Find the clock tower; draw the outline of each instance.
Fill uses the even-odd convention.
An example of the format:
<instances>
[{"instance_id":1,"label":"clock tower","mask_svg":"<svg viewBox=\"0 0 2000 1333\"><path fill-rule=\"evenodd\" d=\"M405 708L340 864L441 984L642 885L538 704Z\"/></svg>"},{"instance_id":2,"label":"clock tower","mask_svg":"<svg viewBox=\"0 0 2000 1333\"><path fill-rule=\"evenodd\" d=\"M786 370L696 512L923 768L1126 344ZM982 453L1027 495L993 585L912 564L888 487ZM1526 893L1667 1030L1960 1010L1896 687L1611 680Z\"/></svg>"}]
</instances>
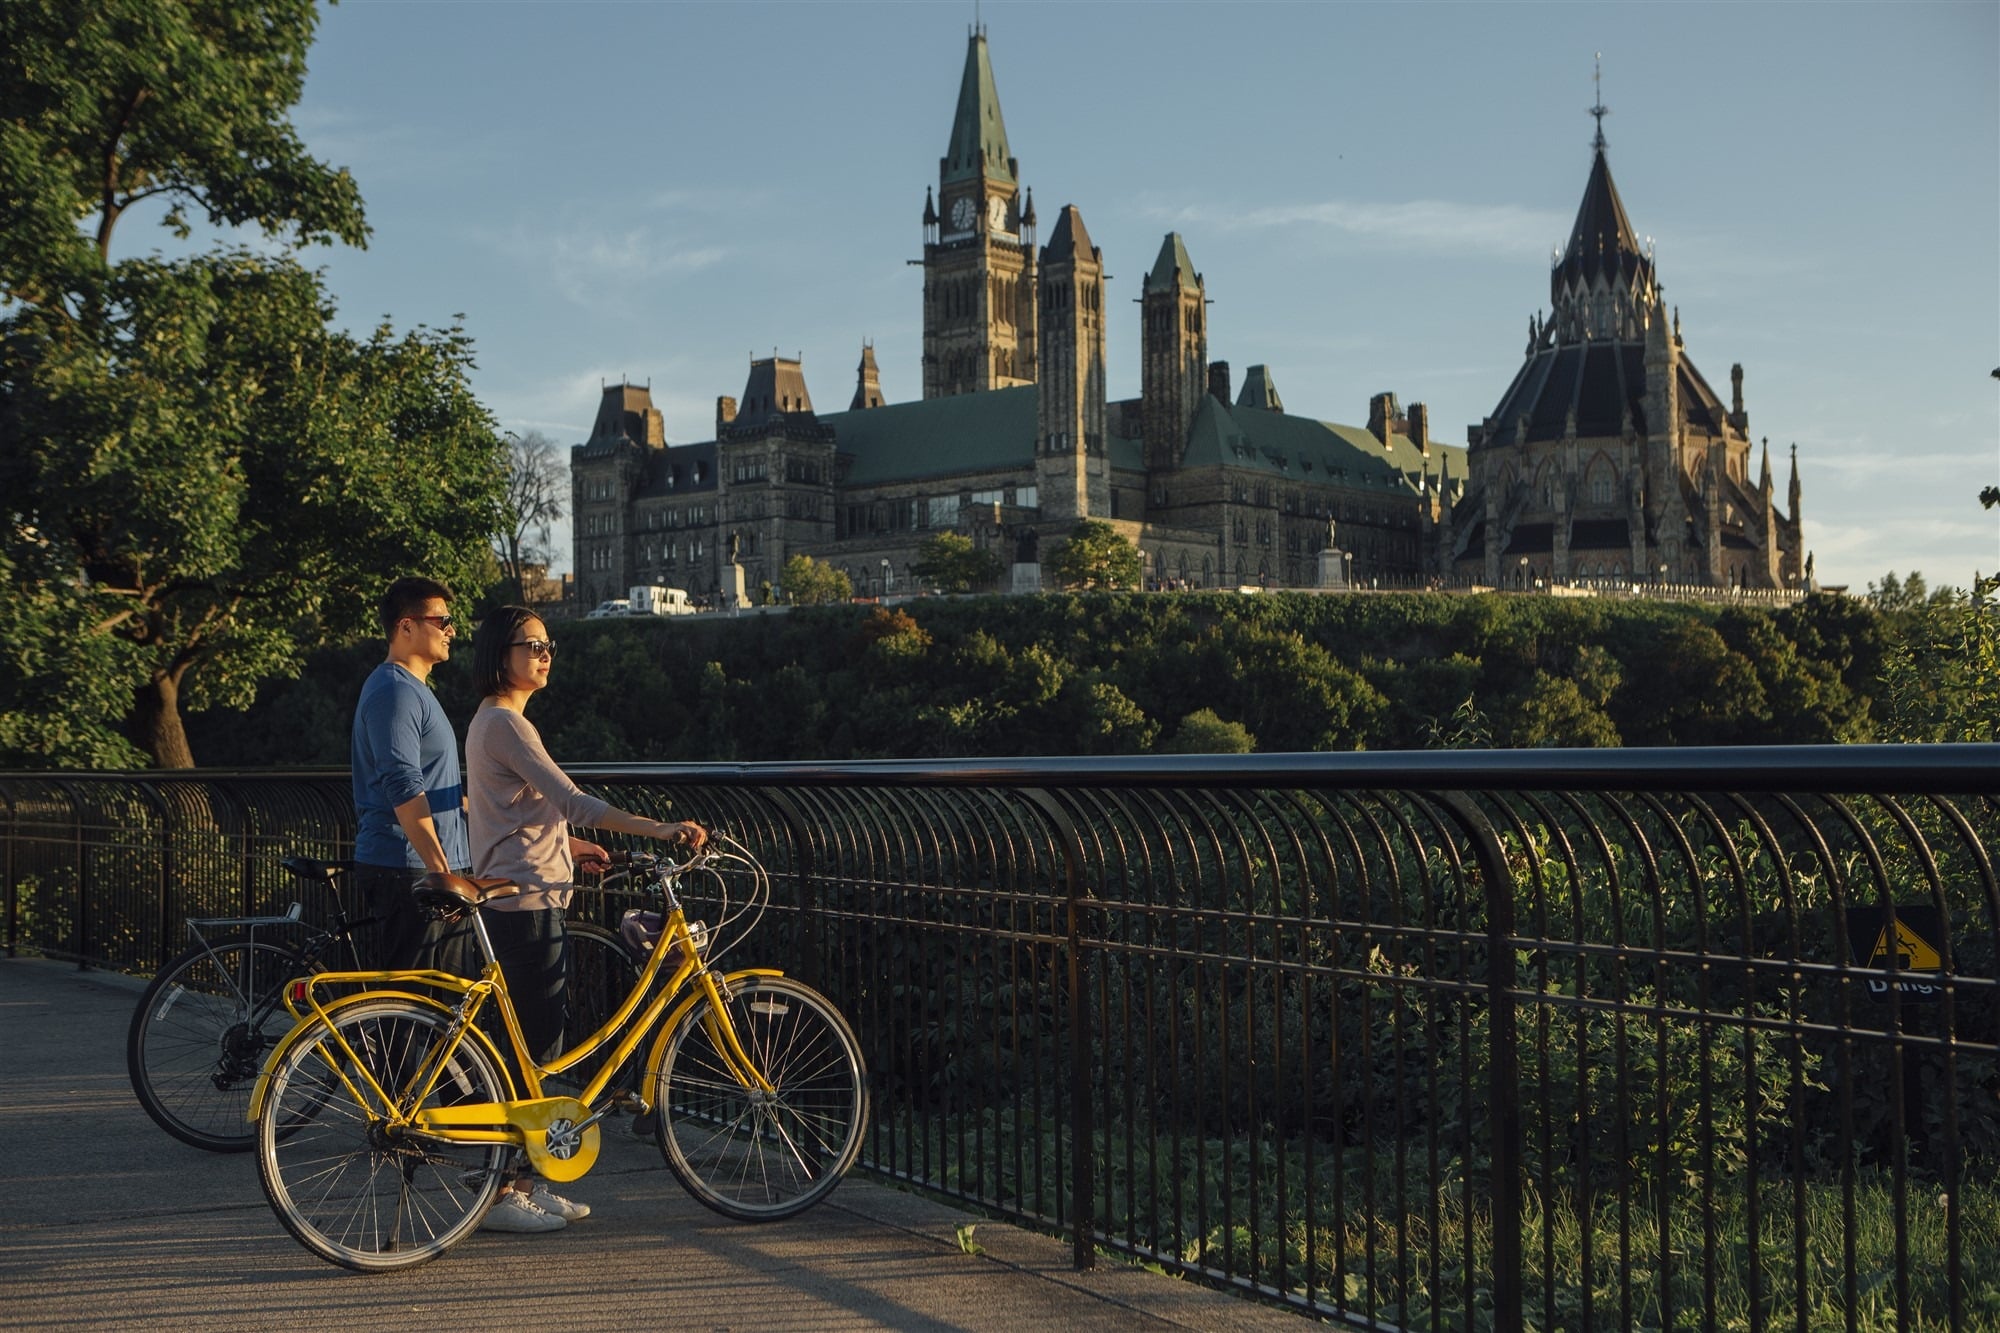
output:
<instances>
[{"instance_id":1,"label":"clock tower","mask_svg":"<svg viewBox=\"0 0 2000 1333\"><path fill-rule=\"evenodd\" d=\"M924 290L923 395L926 399L1032 383L1036 380L1036 290L1032 194L1021 189L1017 162L1011 155L982 28L971 33L947 154L942 158L936 196L927 195L924 213Z\"/></svg>"}]
</instances>

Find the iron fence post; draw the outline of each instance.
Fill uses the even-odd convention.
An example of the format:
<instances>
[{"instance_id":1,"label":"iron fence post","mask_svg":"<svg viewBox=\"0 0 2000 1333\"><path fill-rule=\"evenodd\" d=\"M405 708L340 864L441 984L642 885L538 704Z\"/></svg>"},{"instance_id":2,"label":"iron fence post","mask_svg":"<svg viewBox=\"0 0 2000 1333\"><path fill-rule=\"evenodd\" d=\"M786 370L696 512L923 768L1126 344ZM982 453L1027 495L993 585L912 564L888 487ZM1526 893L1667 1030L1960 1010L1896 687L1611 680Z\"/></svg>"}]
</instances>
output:
<instances>
[{"instance_id":1,"label":"iron fence post","mask_svg":"<svg viewBox=\"0 0 2000 1333\"><path fill-rule=\"evenodd\" d=\"M1525 1293L1522 1226L1523 1192L1522 1177L1523 1129L1519 1108L1520 1082L1517 1040L1515 937L1515 887L1501 846L1491 824L1470 798L1461 792L1442 792L1435 796L1467 835L1483 881L1488 951L1486 985L1492 1050L1488 1060L1487 1112L1491 1141L1490 1181L1493 1231L1491 1285L1495 1328L1522 1328Z\"/></svg>"},{"instance_id":2,"label":"iron fence post","mask_svg":"<svg viewBox=\"0 0 2000 1333\"><path fill-rule=\"evenodd\" d=\"M1083 956L1086 907L1082 849L1072 820L1046 790L1028 789L1021 794L1045 817L1058 836L1064 858L1066 979L1068 991L1071 1095L1071 1220L1073 1228L1073 1266L1080 1271L1094 1267L1095 1140L1092 1095L1091 1057L1095 1039L1087 986L1087 966Z\"/></svg>"}]
</instances>

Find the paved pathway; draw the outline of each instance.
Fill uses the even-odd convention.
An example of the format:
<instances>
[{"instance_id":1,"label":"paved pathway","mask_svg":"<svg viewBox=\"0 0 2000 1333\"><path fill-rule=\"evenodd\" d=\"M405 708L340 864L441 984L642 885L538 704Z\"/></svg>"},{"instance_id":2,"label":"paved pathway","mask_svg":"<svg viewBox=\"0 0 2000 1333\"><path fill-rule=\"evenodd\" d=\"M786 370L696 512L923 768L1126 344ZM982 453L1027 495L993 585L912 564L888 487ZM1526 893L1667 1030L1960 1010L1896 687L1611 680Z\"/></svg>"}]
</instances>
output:
<instances>
[{"instance_id":1,"label":"paved pathway","mask_svg":"<svg viewBox=\"0 0 2000 1333\"><path fill-rule=\"evenodd\" d=\"M796 1220L759 1226L729 1222L693 1203L666 1171L655 1148L610 1125L600 1163L572 1192L593 1205L593 1217L546 1236L477 1235L433 1263L393 1274L359 1275L321 1262L288 1237L265 1204L251 1155L215 1155L185 1146L158 1130L133 1099L124 1065L124 1031L141 982L47 961L0 958L0 1050L9 1094L0 1109L0 1325L12 1329L269 1329L297 1327L435 1331L477 1326L564 1329L848 1330L884 1328L938 1330L1298 1330L1305 1320L1201 1287L1110 1262L1083 1274L1071 1270L1065 1243L988 1221L976 1224L980 1256L961 1253L954 1232L969 1218L947 1207L852 1177L827 1201Z\"/></svg>"}]
</instances>

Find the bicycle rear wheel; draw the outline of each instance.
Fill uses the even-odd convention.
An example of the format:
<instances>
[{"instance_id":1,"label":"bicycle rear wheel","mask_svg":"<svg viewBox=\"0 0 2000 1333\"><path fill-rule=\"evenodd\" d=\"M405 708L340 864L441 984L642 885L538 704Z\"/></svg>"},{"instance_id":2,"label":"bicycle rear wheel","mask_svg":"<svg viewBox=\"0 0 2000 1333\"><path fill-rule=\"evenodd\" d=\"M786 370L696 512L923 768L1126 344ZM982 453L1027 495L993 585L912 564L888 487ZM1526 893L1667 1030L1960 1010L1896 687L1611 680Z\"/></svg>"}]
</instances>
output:
<instances>
[{"instance_id":1,"label":"bicycle rear wheel","mask_svg":"<svg viewBox=\"0 0 2000 1333\"><path fill-rule=\"evenodd\" d=\"M246 1119L250 1095L264 1056L294 1024L280 1000L287 981L315 969L291 949L272 943L237 940L188 951L161 969L145 990L128 1026L127 1070L140 1105L159 1126L186 1144L216 1152L243 1152L255 1147L255 1127Z\"/></svg>"},{"instance_id":2,"label":"bicycle rear wheel","mask_svg":"<svg viewBox=\"0 0 2000 1333\"><path fill-rule=\"evenodd\" d=\"M512 1148L502 1144L458 1144L409 1132L391 1134L379 1115L355 1098L364 1067L384 1090L394 1091L445 1037L453 1019L448 1011L406 999L387 997L356 1002L313 1026L275 1068L257 1126L260 1181L276 1215L290 1233L318 1256L353 1270L378 1271L412 1266L437 1257L478 1226L502 1185ZM506 1100L511 1094L506 1078L483 1046L470 1039L460 1042L426 1105Z\"/></svg>"},{"instance_id":3,"label":"bicycle rear wheel","mask_svg":"<svg viewBox=\"0 0 2000 1333\"><path fill-rule=\"evenodd\" d=\"M654 1088L658 1139L668 1166L696 1199L716 1212L745 1221L775 1220L796 1214L828 1195L857 1158L868 1116L868 1096L859 1045L850 1027L828 1000L801 983L783 977L752 977L734 984L720 1015L705 998L690 1009L671 1034ZM718 1047L724 1023L733 1028L742 1046L774 1092L744 1089Z\"/></svg>"}]
</instances>

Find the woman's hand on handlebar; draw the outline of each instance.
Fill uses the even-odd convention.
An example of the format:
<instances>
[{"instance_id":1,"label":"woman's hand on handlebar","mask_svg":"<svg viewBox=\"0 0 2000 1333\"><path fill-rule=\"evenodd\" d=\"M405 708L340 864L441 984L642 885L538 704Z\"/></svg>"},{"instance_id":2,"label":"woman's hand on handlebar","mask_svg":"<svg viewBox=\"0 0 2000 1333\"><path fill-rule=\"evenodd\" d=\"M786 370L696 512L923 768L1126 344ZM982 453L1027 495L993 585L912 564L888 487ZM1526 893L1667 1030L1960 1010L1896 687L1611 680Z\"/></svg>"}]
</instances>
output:
<instances>
[{"instance_id":1,"label":"woman's hand on handlebar","mask_svg":"<svg viewBox=\"0 0 2000 1333\"><path fill-rule=\"evenodd\" d=\"M676 845L684 846L692 851L698 851L707 844L709 834L702 826L691 821L687 821L666 826L668 832L662 836L664 840Z\"/></svg>"},{"instance_id":2,"label":"woman's hand on handlebar","mask_svg":"<svg viewBox=\"0 0 2000 1333\"><path fill-rule=\"evenodd\" d=\"M600 845L590 841L572 836L569 840L569 847L576 869L590 873L601 873L611 867L611 855Z\"/></svg>"}]
</instances>

